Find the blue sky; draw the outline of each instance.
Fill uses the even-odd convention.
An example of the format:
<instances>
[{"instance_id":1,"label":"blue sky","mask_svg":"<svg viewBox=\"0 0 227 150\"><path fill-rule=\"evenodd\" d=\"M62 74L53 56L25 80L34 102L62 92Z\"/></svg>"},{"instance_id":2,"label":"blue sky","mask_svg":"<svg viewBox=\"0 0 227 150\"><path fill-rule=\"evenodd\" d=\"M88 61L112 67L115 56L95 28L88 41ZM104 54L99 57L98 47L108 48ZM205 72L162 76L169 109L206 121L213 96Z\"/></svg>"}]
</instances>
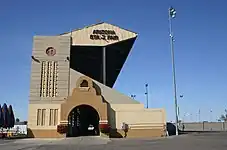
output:
<instances>
[{"instance_id":1,"label":"blue sky","mask_svg":"<svg viewBox=\"0 0 227 150\"><path fill-rule=\"evenodd\" d=\"M85 1L66 0L62 1L44 0L35 1L25 0L22 1L0 0L0 64L1 68L0 79L0 104L6 102L13 105L16 115L23 120L27 118L30 72L30 62L32 47L32 37L35 35L54 35L101 21L105 21L134 31L139 34L138 38L123 68L115 85L116 89L128 95L133 94L137 95L137 99L145 104L144 86L145 82L149 84L149 99L150 103L149 107L156 108L166 108L168 120L174 120L174 106L171 63L171 57L169 41L168 24L168 8L171 4L177 11L177 16L173 22L173 27L175 38L176 75L177 79L178 97L182 117L184 113L193 114L184 118L186 120L198 120L198 110L201 109L201 120L215 120L222 114L227 106L227 58L227 16L227 0L208 1L202 0L162 0L156 1L142 0L138 1L126 0L118 0L108 1L101 0L91 1ZM183 98L179 98L180 94L184 94ZM212 114L209 112L212 108Z\"/></svg>"}]
</instances>

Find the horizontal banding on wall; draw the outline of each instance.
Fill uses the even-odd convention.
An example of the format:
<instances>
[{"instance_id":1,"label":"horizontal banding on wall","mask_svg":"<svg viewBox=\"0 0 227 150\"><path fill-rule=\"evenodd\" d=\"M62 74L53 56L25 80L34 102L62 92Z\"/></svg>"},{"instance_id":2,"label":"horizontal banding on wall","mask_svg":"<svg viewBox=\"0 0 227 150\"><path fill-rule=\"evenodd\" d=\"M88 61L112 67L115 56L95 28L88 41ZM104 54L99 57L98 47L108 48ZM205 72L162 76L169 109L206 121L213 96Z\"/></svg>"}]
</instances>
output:
<instances>
[{"instance_id":1,"label":"horizontal banding on wall","mask_svg":"<svg viewBox=\"0 0 227 150\"><path fill-rule=\"evenodd\" d=\"M68 121L66 120L62 121L60 121L60 124L68 124Z\"/></svg>"},{"instance_id":2,"label":"horizontal banding on wall","mask_svg":"<svg viewBox=\"0 0 227 150\"><path fill-rule=\"evenodd\" d=\"M99 123L108 123L108 120L100 120Z\"/></svg>"},{"instance_id":3,"label":"horizontal banding on wall","mask_svg":"<svg viewBox=\"0 0 227 150\"><path fill-rule=\"evenodd\" d=\"M159 129L166 130L164 128L160 126L158 127L130 127L129 125L129 128L134 130L137 129L137 130L139 129L143 130L141 129Z\"/></svg>"},{"instance_id":4,"label":"horizontal banding on wall","mask_svg":"<svg viewBox=\"0 0 227 150\"><path fill-rule=\"evenodd\" d=\"M62 120L64 121L60 121L60 124L67 124L69 122L66 120ZM108 123L108 120L100 120L99 123Z\"/></svg>"}]
</instances>

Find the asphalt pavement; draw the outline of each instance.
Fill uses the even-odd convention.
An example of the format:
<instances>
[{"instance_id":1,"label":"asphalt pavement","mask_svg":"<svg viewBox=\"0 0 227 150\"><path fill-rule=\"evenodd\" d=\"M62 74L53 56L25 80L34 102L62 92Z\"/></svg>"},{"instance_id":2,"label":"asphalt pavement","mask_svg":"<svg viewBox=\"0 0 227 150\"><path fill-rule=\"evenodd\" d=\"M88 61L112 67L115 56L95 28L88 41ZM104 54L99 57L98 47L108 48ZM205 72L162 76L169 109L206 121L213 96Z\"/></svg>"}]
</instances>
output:
<instances>
[{"instance_id":1,"label":"asphalt pavement","mask_svg":"<svg viewBox=\"0 0 227 150\"><path fill-rule=\"evenodd\" d=\"M226 150L227 148L227 132L217 133L197 133L177 136L173 136L165 138L152 138L154 139L142 138L110 139L99 137L82 137L62 139L31 139L9 140L0 140L0 150L101 150L99 149L108 150L149 150L153 149L158 150L166 150L170 149L185 150Z\"/></svg>"}]
</instances>

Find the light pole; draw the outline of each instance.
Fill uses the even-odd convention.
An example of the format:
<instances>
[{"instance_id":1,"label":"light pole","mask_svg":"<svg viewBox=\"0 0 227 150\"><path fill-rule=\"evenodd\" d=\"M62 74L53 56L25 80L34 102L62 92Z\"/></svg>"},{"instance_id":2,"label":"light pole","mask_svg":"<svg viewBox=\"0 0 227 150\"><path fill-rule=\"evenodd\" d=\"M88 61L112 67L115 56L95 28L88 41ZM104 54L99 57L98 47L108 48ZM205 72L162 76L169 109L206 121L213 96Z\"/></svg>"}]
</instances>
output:
<instances>
[{"instance_id":1,"label":"light pole","mask_svg":"<svg viewBox=\"0 0 227 150\"><path fill-rule=\"evenodd\" d=\"M212 122L212 112L213 112L211 108L210 113L210 122Z\"/></svg>"},{"instance_id":2,"label":"light pole","mask_svg":"<svg viewBox=\"0 0 227 150\"><path fill-rule=\"evenodd\" d=\"M178 109L177 98L176 81L175 68L174 51L174 39L172 29L172 19L175 18L176 14L176 10L172 7L170 7L169 10L169 22L170 42L171 49L172 59L172 64L173 80L174 95L175 109L175 121L176 131L176 135L178 135L178 111L177 113Z\"/></svg>"},{"instance_id":3,"label":"light pole","mask_svg":"<svg viewBox=\"0 0 227 150\"><path fill-rule=\"evenodd\" d=\"M180 107L178 103L178 120L179 122L180 114ZM183 97L183 95L180 95L181 100Z\"/></svg>"},{"instance_id":4,"label":"light pole","mask_svg":"<svg viewBox=\"0 0 227 150\"><path fill-rule=\"evenodd\" d=\"M145 93L146 97L147 107L148 109L148 84L145 84L145 88L146 92Z\"/></svg>"},{"instance_id":5,"label":"light pole","mask_svg":"<svg viewBox=\"0 0 227 150\"><path fill-rule=\"evenodd\" d=\"M191 112L190 117L191 122L193 122L193 114Z\"/></svg>"},{"instance_id":6,"label":"light pole","mask_svg":"<svg viewBox=\"0 0 227 150\"><path fill-rule=\"evenodd\" d=\"M187 122L189 121L186 121L186 117L187 117L191 114L187 113L184 113L184 120L183 118L184 122L183 120L184 123ZM188 118L188 120L189 120L189 119Z\"/></svg>"}]
</instances>

